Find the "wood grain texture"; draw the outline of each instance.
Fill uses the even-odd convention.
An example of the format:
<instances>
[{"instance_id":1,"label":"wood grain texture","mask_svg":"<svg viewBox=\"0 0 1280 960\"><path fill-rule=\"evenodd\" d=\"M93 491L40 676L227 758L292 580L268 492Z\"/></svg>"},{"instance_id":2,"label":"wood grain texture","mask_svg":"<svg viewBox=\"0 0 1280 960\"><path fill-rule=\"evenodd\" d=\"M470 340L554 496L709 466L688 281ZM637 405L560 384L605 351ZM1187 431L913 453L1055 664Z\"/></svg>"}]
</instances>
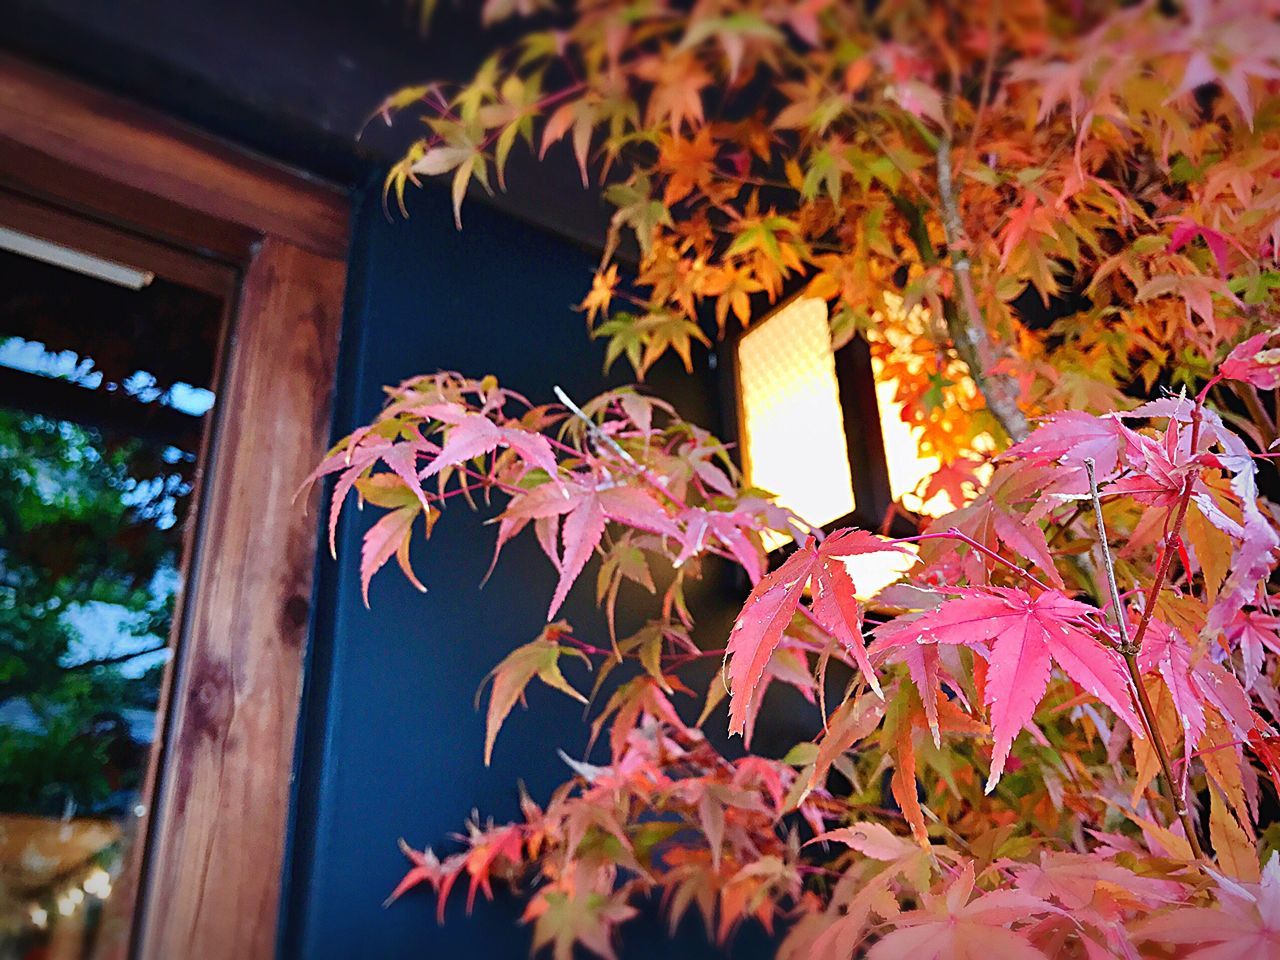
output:
<instances>
[{"instance_id":1,"label":"wood grain texture","mask_svg":"<svg viewBox=\"0 0 1280 960\"><path fill-rule=\"evenodd\" d=\"M36 151L89 173L161 198L210 217L288 241L304 249L330 257L344 256L348 238L348 204L345 196L332 186L305 179L150 111L11 57L0 56L0 140Z\"/></svg>"},{"instance_id":2,"label":"wood grain texture","mask_svg":"<svg viewBox=\"0 0 1280 960\"><path fill-rule=\"evenodd\" d=\"M248 262L262 233L245 226L218 219L100 175L0 136L0 186L40 202L59 207L87 220L129 230L179 249L238 267Z\"/></svg>"},{"instance_id":3,"label":"wood grain texture","mask_svg":"<svg viewBox=\"0 0 1280 960\"><path fill-rule=\"evenodd\" d=\"M248 268L229 349L210 460L167 736L164 772L152 825L147 877L135 948L143 960L255 960L273 955L316 536L315 521L292 497L325 449L346 266L269 236Z\"/></svg>"}]
</instances>

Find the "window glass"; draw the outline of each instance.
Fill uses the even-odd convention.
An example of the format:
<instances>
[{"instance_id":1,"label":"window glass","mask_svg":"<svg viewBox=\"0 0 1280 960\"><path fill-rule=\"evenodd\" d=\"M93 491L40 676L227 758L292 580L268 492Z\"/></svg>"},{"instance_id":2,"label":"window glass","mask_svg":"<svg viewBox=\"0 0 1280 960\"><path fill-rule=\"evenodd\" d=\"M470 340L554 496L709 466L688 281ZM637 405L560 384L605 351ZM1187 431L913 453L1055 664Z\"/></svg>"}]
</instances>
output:
<instances>
[{"instance_id":1,"label":"window glass","mask_svg":"<svg viewBox=\"0 0 1280 960\"><path fill-rule=\"evenodd\" d=\"M171 652L175 606L183 583L184 532L190 519L203 423L213 405L212 376L222 308L216 297L146 275L138 289L14 252L0 254L0 958L89 958L104 952L130 920L108 908L133 851L157 729L162 680Z\"/></svg>"}]
</instances>

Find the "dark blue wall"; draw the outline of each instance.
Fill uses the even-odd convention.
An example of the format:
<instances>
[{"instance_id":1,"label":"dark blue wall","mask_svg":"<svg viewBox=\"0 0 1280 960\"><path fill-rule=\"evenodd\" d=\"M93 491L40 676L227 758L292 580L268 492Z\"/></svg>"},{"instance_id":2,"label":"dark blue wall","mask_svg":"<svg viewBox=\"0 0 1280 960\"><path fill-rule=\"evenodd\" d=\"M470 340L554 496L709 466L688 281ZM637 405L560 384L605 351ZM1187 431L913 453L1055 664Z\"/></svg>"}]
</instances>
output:
<instances>
[{"instance_id":1,"label":"dark blue wall","mask_svg":"<svg viewBox=\"0 0 1280 960\"><path fill-rule=\"evenodd\" d=\"M359 539L368 521L352 510L340 526L338 561L320 561L314 634L310 655L282 933L283 956L308 960L405 957L522 958L529 952L529 931L517 924L520 903L481 904L467 919L456 896L444 927L436 926L434 899L418 891L385 911L380 903L407 867L395 840L444 849L472 811L501 820L517 815L517 783L523 780L533 797L543 800L567 774L555 748L580 756L586 736L580 706L550 690L531 688L528 713L517 710L498 739L492 767L482 765L483 715L473 708L473 696L485 675L506 652L538 632L554 584L553 571L531 539L513 542L485 589L478 588L491 554L494 531L460 505L440 522L435 537L415 553L415 566L430 592L422 596L390 569L374 579L369 611L360 602L357 573ZM416 192L408 221L384 216L377 187L367 191L356 221L335 419L338 436L373 417L381 403L381 386L418 373L452 368L475 376L492 373L536 402L549 401L553 382L584 399L603 387L600 345L588 342L582 315L571 310L590 283L593 255L476 203L464 209L465 229L456 233L442 192ZM672 950L654 921L636 921L624 929L623 956L718 957L689 922ZM683 413L714 428L711 382L682 375L665 377ZM589 574L576 586L565 614L576 623L598 625ZM726 625L732 591L712 586L702 601L718 631ZM760 932L747 929L733 942L734 957L764 955Z\"/></svg>"}]
</instances>

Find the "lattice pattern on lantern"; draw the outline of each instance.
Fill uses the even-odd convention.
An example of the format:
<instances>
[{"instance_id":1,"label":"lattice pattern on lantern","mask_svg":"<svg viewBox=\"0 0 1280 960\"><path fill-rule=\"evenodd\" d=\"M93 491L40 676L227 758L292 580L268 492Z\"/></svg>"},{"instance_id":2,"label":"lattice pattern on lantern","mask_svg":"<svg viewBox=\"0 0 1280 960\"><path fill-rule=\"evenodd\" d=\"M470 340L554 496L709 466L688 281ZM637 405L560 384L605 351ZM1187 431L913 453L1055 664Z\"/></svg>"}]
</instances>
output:
<instances>
[{"instance_id":1,"label":"lattice pattern on lantern","mask_svg":"<svg viewBox=\"0 0 1280 960\"><path fill-rule=\"evenodd\" d=\"M851 513L855 505L843 416L828 325L826 303L816 298L797 299L742 336L737 351L744 464L750 484L776 494L779 500L811 524L821 526Z\"/></svg>"}]
</instances>

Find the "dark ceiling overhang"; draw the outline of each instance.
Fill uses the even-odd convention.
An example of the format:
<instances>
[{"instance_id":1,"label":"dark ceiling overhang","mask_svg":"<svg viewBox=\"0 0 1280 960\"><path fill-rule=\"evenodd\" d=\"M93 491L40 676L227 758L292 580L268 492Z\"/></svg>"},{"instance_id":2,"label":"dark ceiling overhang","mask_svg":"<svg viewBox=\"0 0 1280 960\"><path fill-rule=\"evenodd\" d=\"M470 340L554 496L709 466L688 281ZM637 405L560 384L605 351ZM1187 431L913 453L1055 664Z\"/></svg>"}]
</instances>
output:
<instances>
[{"instance_id":1,"label":"dark ceiling overhang","mask_svg":"<svg viewBox=\"0 0 1280 960\"><path fill-rule=\"evenodd\" d=\"M510 37L519 24L498 32L480 29L479 2L443 0L428 34L419 33L408 0L179 0L15 0L8 5L0 44L11 52L167 114L204 131L325 180L349 187L363 186L401 152L417 130L411 117L395 127L365 122L383 98L400 87L429 80L466 78L489 51ZM601 245L610 212L595 189L583 189L567 147L553 149L541 165L521 149L513 152L506 191L491 201L498 207L593 248Z\"/></svg>"}]
</instances>

